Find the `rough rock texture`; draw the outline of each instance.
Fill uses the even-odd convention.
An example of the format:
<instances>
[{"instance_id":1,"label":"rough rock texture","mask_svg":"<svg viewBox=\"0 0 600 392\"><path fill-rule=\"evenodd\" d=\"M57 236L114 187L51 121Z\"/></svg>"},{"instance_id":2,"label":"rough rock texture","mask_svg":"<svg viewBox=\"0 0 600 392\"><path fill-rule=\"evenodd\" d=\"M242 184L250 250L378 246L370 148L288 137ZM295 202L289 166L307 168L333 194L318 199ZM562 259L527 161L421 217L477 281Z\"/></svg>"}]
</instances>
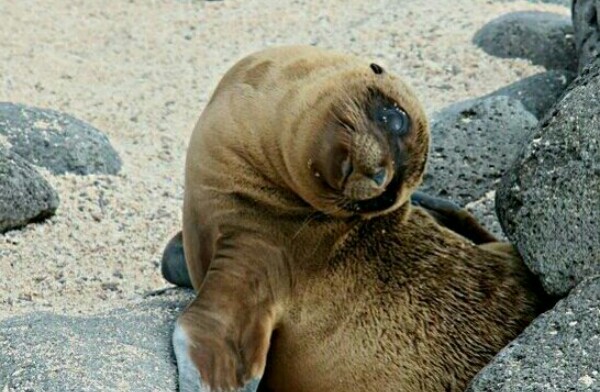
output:
<instances>
[{"instance_id":1,"label":"rough rock texture","mask_svg":"<svg viewBox=\"0 0 600 392\"><path fill-rule=\"evenodd\" d=\"M52 110L36 108L18 104L6 103L0 103L0 135L3 135L11 146L11 151L16 153L35 165L45 167L55 174L73 173L80 174L115 174L121 169L121 160L106 136L88 124L69 115Z\"/></svg>"},{"instance_id":2,"label":"rough rock texture","mask_svg":"<svg viewBox=\"0 0 600 392\"><path fill-rule=\"evenodd\" d=\"M528 0L529 2L534 3L543 3L561 5L567 7L569 7L571 4L571 0Z\"/></svg>"},{"instance_id":3,"label":"rough rock texture","mask_svg":"<svg viewBox=\"0 0 600 392\"><path fill-rule=\"evenodd\" d=\"M528 77L501 88L482 97L468 100L452 105L433 115L433 144L437 145L436 141L440 137L460 143L466 140L471 140L471 131L467 130L460 140L453 139L445 130L455 126L447 121L469 124L469 119L456 119L457 111L467 110L470 105L477 105L482 101L494 97L508 97L512 99L504 102L512 106L516 105L513 100L519 100L524 108L537 118L541 118L553 105L576 75L573 71L551 70ZM451 151L451 155L443 152L442 156L433 159L437 160L436 171L440 168L445 171L440 172L428 171L423 189L431 191L438 186L439 195L450 194L454 199L466 204L466 208L479 219L484 226L499 238L506 239L496 215L494 199L495 191L495 181L487 182L488 187L482 187L474 194L468 194L470 183L466 182L450 183L442 181L450 181L446 176L448 169L441 166L440 158L453 163L462 161L462 153L477 155L477 149L467 149L444 145L442 149ZM491 132L485 144L493 146L497 141L497 136ZM530 116L525 115L527 129L531 128L534 124ZM502 129L501 124L492 124L490 130ZM514 155L519 143L513 143L511 149ZM509 155L508 160L503 160L503 167L508 167ZM520 133L518 126L510 128L516 132ZM509 115L505 115L501 122L505 123ZM455 191L462 192L463 196L457 196ZM434 150L439 148L434 146L431 154L437 154ZM475 124L475 130L482 125ZM460 172L454 176L460 177ZM465 188L459 190L460 185Z\"/></svg>"},{"instance_id":4,"label":"rough rock texture","mask_svg":"<svg viewBox=\"0 0 600 392\"><path fill-rule=\"evenodd\" d=\"M600 57L600 0L574 0L572 4L572 15L575 37L575 41L579 57L579 71L583 70L583 68L594 60Z\"/></svg>"},{"instance_id":5,"label":"rough rock texture","mask_svg":"<svg viewBox=\"0 0 600 392\"><path fill-rule=\"evenodd\" d=\"M59 203L59 198L57 194L44 178L30 165L18 155L7 151L0 148L0 233L21 227L30 222L39 221L54 215Z\"/></svg>"},{"instance_id":6,"label":"rough rock texture","mask_svg":"<svg viewBox=\"0 0 600 392\"><path fill-rule=\"evenodd\" d=\"M467 390L469 392L514 392L555 391L600 391L600 276L586 280L572 291L568 297L557 304L555 308L538 317L520 336L503 350L476 376Z\"/></svg>"},{"instance_id":7,"label":"rough rock texture","mask_svg":"<svg viewBox=\"0 0 600 392\"><path fill-rule=\"evenodd\" d=\"M566 16L545 12L531 11L509 13L494 19L480 29L473 38L473 42L488 54L504 58L522 58L531 60L533 64L544 66L548 69L558 69L576 71L578 64L571 20Z\"/></svg>"},{"instance_id":8,"label":"rough rock texture","mask_svg":"<svg viewBox=\"0 0 600 392\"><path fill-rule=\"evenodd\" d=\"M520 100L524 107L539 119L551 108L574 78L577 75L573 72L560 70L553 70L545 72L539 73L523 79L501 88L485 96L508 96L512 98Z\"/></svg>"},{"instance_id":9,"label":"rough rock texture","mask_svg":"<svg viewBox=\"0 0 600 392\"><path fill-rule=\"evenodd\" d=\"M547 291L553 294L564 295L578 282L591 275L600 274L600 105L600 60L592 67L587 68L569 87L564 97L528 137L529 141L519 153L517 158L502 180L497 193L496 202L499 218L505 232L518 247L525 261L535 274L540 275Z\"/></svg>"},{"instance_id":10,"label":"rough rock texture","mask_svg":"<svg viewBox=\"0 0 600 392\"><path fill-rule=\"evenodd\" d=\"M499 96L460 102L431 115L431 131L432 137L429 161L421 190L432 195L449 199L461 205L478 200L495 187L497 182L513 160L526 135L537 123L536 118L517 100L504 96Z\"/></svg>"},{"instance_id":11,"label":"rough rock texture","mask_svg":"<svg viewBox=\"0 0 600 392\"><path fill-rule=\"evenodd\" d=\"M528 2L536 4L539 3L551 4L560 5L566 7L570 7L571 5L571 0L527 0ZM508 2L517 1L519 0L498 0L502 2Z\"/></svg>"},{"instance_id":12,"label":"rough rock texture","mask_svg":"<svg viewBox=\"0 0 600 392\"><path fill-rule=\"evenodd\" d=\"M176 367L170 341L174 321L183 308L192 298L192 290L173 290L153 298L134 303L125 308L90 317L69 317L46 313L34 313L0 321L0 388L3 392L26 391L64 392L71 391L176 391Z\"/></svg>"}]
</instances>

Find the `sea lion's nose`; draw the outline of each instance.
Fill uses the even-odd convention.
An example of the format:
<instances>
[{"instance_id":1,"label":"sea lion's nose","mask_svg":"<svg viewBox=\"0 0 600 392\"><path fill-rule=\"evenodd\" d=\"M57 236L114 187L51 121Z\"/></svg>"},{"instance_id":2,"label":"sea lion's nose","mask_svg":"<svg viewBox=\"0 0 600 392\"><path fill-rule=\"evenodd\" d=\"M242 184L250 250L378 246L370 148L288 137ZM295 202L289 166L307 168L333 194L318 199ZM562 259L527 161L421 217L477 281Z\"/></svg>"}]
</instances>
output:
<instances>
[{"instance_id":1,"label":"sea lion's nose","mask_svg":"<svg viewBox=\"0 0 600 392\"><path fill-rule=\"evenodd\" d=\"M371 178L379 188L385 184L387 177L387 168L383 167L374 172L374 173L371 177Z\"/></svg>"},{"instance_id":2,"label":"sea lion's nose","mask_svg":"<svg viewBox=\"0 0 600 392\"><path fill-rule=\"evenodd\" d=\"M387 185L390 179L390 169L383 167L378 167L374 170L369 170L361 169L353 171L348 178L344 186L343 193L352 200L364 200L376 197L384 192Z\"/></svg>"}]
</instances>

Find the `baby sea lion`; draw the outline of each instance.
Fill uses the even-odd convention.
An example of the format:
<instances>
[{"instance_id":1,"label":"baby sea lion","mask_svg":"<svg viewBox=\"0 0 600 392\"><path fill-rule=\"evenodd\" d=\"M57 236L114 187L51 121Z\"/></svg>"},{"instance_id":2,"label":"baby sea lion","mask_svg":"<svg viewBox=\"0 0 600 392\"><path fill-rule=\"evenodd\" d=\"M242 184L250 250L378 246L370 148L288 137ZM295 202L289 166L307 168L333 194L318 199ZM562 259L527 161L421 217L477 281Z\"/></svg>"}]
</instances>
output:
<instances>
[{"instance_id":1,"label":"baby sea lion","mask_svg":"<svg viewBox=\"0 0 600 392\"><path fill-rule=\"evenodd\" d=\"M244 57L224 75L199 119L190 141L186 162L182 236L186 271L164 262L163 270L195 288L197 295L177 320L173 337L181 391L401 391L405 392L462 391L470 379L504 346L515 337L548 304L539 285L510 244L499 243L468 214L450 204L415 192L425 169L429 145L429 130L425 113L411 89L391 72L376 64L357 57L311 47L274 47ZM172 260L182 259L181 253L174 252Z\"/></svg>"}]
</instances>

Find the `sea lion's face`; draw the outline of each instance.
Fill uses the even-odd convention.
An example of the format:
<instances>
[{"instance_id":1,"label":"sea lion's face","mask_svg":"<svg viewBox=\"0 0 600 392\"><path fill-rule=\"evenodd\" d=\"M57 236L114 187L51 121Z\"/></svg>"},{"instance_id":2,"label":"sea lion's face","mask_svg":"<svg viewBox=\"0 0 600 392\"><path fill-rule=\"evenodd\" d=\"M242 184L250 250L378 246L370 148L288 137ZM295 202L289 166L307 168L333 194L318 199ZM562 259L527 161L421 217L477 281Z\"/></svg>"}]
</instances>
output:
<instances>
[{"instance_id":1,"label":"sea lion's face","mask_svg":"<svg viewBox=\"0 0 600 392\"><path fill-rule=\"evenodd\" d=\"M320 134L312 148L309 165L315 180L319 195L317 208L331 216L347 216L358 215L369 217L392 211L408 201L410 194L419 184L425 167L429 140L427 122L419 104L411 95L409 99L395 98L377 89L368 89L364 97L354 98L340 104L335 104L329 112L325 129L321 130Z\"/></svg>"}]
</instances>

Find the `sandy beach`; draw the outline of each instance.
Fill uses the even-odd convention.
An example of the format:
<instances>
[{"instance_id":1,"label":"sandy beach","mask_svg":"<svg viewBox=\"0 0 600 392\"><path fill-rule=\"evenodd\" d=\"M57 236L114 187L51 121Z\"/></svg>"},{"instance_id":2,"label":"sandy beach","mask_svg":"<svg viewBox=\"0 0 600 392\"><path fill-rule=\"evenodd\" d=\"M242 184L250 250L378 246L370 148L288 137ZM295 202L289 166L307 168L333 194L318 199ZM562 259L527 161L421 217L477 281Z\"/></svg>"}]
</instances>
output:
<instances>
[{"instance_id":1,"label":"sandy beach","mask_svg":"<svg viewBox=\"0 0 600 392\"><path fill-rule=\"evenodd\" d=\"M396 1L252 1L232 0L216 1L166 0L162 1L0 0L0 100L62 111L86 121L107 135L124 162L119 176L55 176L40 170L60 195L60 206L54 218L0 235L0 319L37 310L76 314L90 313L119 306L146 293L169 286L160 276L159 261L165 243L180 226L185 153L190 133L202 109L222 74L237 60L248 53L271 45L310 44L346 51L374 59L403 77L414 88L430 113L454 102L486 94L509 83L544 70L524 60L494 58L471 43L472 35L489 20L510 11L541 10L569 15L567 7L523 1L484 1L462 0L424 1L412 0Z\"/></svg>"}]
</instances>

